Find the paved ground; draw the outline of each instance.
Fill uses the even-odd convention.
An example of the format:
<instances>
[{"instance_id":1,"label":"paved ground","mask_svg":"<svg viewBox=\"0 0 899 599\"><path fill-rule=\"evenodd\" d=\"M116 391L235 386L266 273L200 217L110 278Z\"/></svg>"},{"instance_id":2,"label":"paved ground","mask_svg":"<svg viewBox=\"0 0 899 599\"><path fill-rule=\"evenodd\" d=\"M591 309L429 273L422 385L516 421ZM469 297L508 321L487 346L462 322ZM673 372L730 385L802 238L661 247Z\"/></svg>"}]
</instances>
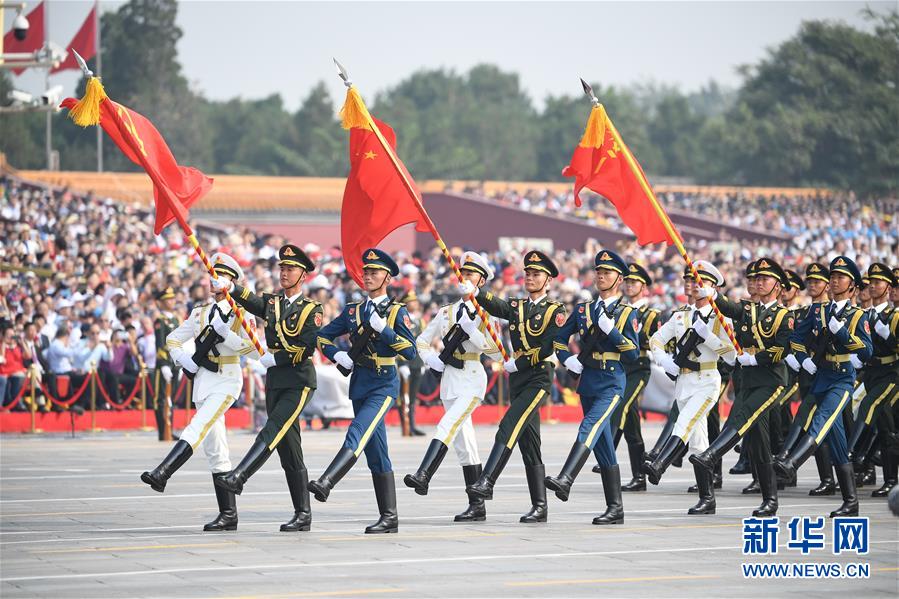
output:
<instances>
[{"instance_id":1,"label":"paved ground","mask_svg":"<svg viewBox=\"0 0 899 599\"><path fill-rule=\"evenodd\" d=\"M524 472L516 457L503 475L486 523L459 526L450 520L465 505L461 473L451 454L424 499L400 484L402 475L415 469L428 439L404 439L391 429L391 450L396 465L401 526L399 535L367 536L361 530L376 517L369 473L359 465L333 493L327 505L314 502L313 532L300 534L278 533L276 527L290 515L289 499L276 458L268 462L239 500L241 524L238 533L203 534L200 526L213 516L215 502L203 455L196 456L170 482L165 495L155 494L139 482L139 472L154 465L168 449L148 433L63 437L0 436L0 592L1 597L249 597L384 596L390 597L555 596L719 597L824 595L897 596L899 528L882 501L863 494L862 513L871 517L871 554L863 558L831 555L830 547L807 558L786 548L786 524L781 524L781 550L776 558L743 558L741 523L759 499L738 494L748 477L727 477L716 516L690 517L684 513L694 500L684 492L692 477L690 469L671 469L662 484L646 493L625 496L626 524L619 527L594 527L590 521L603 505L600 477L585 469L568 504L550 497L550 522L541 526L517 523L528 502ZM744 580L739 566L744 561L869 563L870 579L806 580ZM809 498L805 492L816 480L811 463L802 470L799 488L782 493L780 516L827 513L839 504L839 498ZM312 475L320 472L338 448L344 432L335 430L304 434L304 448ZM544 453L551 471L559 469L575 433L572 425L544 426ZM246 432L231 435L232 451L240 457L253 439ZM489 448L492 430L480 426L481 448ZM654 439L659 427L649 427L647 437ZM618 455L626 472L626 450Z\"/></svg>"}]
</instances>

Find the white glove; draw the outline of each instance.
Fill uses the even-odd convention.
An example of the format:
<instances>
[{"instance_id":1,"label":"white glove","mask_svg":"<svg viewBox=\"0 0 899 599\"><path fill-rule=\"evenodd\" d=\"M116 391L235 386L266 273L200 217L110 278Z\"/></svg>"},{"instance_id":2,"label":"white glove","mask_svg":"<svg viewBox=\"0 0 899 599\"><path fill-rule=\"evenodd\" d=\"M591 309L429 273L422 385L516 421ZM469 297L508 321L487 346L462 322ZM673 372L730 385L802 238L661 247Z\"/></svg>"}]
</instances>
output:
<instances>
[{"instance_id":1,"label":"white glove","mask_svg":"<svg viewBox=\"0 0 899 599\"><path fill-rule=\"evenodd\" d=\"M470 342L479 347L483 347L486 341L484 334L478 329L482 319L477 315L473 320L469 317L468 313L463 311L462 315L458 322L460 326L468 336Z\"/></svg>"},{"instance_id":2,"label":"white glove","mask_svg":"<svg viewBox=\"0 0 899 599\"><path fill-rule=\"evenodd\" d=\"M410 377L411 373L409 366L404 364L398 368L399 375L403 378L407 379Z\"/></svg>"},{"instance_id":3,"label":"white glove","mask_svg":"<svg viewBox=\"0 0 899 599\"><path fill-rule=\"evenodd\" d=\"M173 348L169 350L169 355L172 361L176 364L180 364L182 356L186 354L185 350L179 347L177 348Z\"/></svg>"},{"instance_id":4,"label":"white glove","mask_svg":"<svg viewBox=\"0 0 899 599\"><path fill-rule=\"evenodd\" d=\"M384 329L386 327L387 323L380 315L377 310L373 310L369 318L369 323L376 332L381 333Z\"/></svg>"},{"instance_id":5,"label":"white glove","mask_svg":"<svg viewBox=\"0 0 899 599\"><path fill-rule=\"evenodd\" d=\"M715 298L717 295L717 291L712 287L707 285L700 288L696 291L697 298Z\"/></svg>"},{"instance_id":6,"label":"white glove","mask_svg":"<svg viewBox=\"0 0 899 599\"><path fill-rule=\"evenodd\" d=\"M802 368L806 370L810 374L815 374L817 370L817 367L811 359L812 358L805 358L802 363Z\"/></svg>"},{"instance_id":7,"label":"white glove","mask_svg":"<svg viewBox=\"0 0 899 599\"><path fill-rule=\"evenodd\" d=\"M347 369L352 370L354 366L353 360L349 357L348 353L344 351L340 351L335 354L333 361Z\"/></svg>"},{"instance_id":8,"label":"white glove","mask_svg":"<svg viewBox=\"0 0 899 599\"><path fill-rule=\"evenodd\" d=\"M445 365L439 358L438 353L432 352L428 353L424 359L425 364L430 368L438 372L443 372L445 369Z\"/></svg>"},{"instance_id":9,"label":"white glove","mask_svg":"<svg viewBox=\"0 0 899 599\"><path fill-rule=\"evenodd\" d=\"M614 327L614 321L610 318L603 312L599 316L597 319L597 325L604 333L608 334Z\"/></svg>"},{"instance_id":10,"label":"white glove","mask_svg":"<svg viewBox=\"0 0 899 599\"><path fill-rule=\"evenodd\" d=\"M210 282L211 289L216 292L221 292L225 291L229 293L233 290L233 282L223 276L217 277L211 277Z\"/></svg>"},{"instance_id":11,"label":"white glove","mask_svg":"<svg viewBox=\"0 0 899 599\"><path fill-rule=\"evenodd\" d=\"M742 366L758 366L757 360L755 355L749 354L744 352L738 355L736 359Z\"/></svg>"},{"instance_id":12,"label":"white glove","mask_svg":"<svg viewBox=\"0 0 899 599\"><path fill-rule=\"evenodd\" d=\"M564 362L565 368L575 374L581 374L583 371L583 364L579 360L577 356L571 354Z\"/></svg>"},{"instance_id":13,"label":"white glove","mask_svg":"<svg viewBox=\"0 0 899 599\"><path fill-rule=\"evenodd\" d=\"M511 358L505 362L503 366L504 366L504 370L508 373L513 373L518 372L518 369L514 359Z\"/></svg>"},{"instance_id":14,"label":"white glove","mask_svg":"<svg viewBox=\"0 0 899 599\"><path fill-rule=\"evenodd\" d=\"M178 363L181 365L182 369L193 374L197 373L199 369L198 365L194 362L191 356L186 353L188 352L182 352L179 357Z\"/></svg>"},{"instance_id":15,"label":"white glove","mask_svg":"<svg viewBox=\"0 0 899 599\"><path fill-rule=\"evenodd\" d=\"M260 357L259 362L261 365L267 369L272 367L276 365L276 361L275 357L272 353L266 352Z\"/></svg>"},{"instance_id":16,"label":"white glove","mask_svg":"<svg viewBox=\"0 0 899 599\"><path fill-rule=\"evenodd\" d=\"M785 359L786 364L793 370L797 372L801 369L801 365L793 354L789 354Z\"/></svg>"},{"instance_id":17,"label":"white glove","mask_svg":"<svg viewBox=\"0 0 899 599\"><path fill-rule=\"evenodd\" d=\"M692 328L702 340L707 340L711 332L706 322L700 318L696 318L698 319L692 324Z\"/></svg>"},{"instance_id":18,"label":"white glove","mask_svg":"<svg viewBox=\"0 0 899 599\"><path fill-rule=\"evenodd\" d=\"M224 338L227 337L230 330L230 326L227 321L224 320L220 311L216 310L216 311L211 320L210 324L218 335Z\"/></svg>"},{"instance_id":19,"label":"white glove","mask_svg":"<svg viewBox=\"0 0 899 599\"><path fill-rule=\"evenodd\" d=\"M856 354L850 354L850 363L857 369L861 369L863 366L863 364Z\"/></svg>"},{"instance_id":20,"label":"white glove","mask_svg":"<svg viewBox=\"0 0 899 599\"><path fill-rule=\"evenodd\" d=\"M889 326L878 319L875 323L874 328L875 332L883 338L888 340L890 333Z\"/></svg>"},{"instance_id":21,"label":"white glove","mask_svg":"<svg viewBox=\"0 0 899 599\"><path fill-rule=\"evenodd\" d=\"M833 334L838 334L843 327L843 323L834 316L833 315L829 321L828 325L830 329Z\"/></svg>"},{"instance_id":22,"label":"white glove","mask_svg":"<svg viewBox=\"0 0 899 599\"><path fill-rule=\"evenodd\" d=\"M659 364L665 371L667 373L673 376L678 376L680 373L680 369L675 363L673 359L669 354L665 354Z\"/></svg>"},{"instance_id":23,"label":"white glove","mask_svg":"<svg viewBox=\"0 0 899 599\"><path fill-rule=\"evenodd\" d=\"M736 360L735 359L735 354L730 352L728 352L728 353L722 356L722 358L725 362L726 364L730 366L734 366Z\"/></svg>"},{"instance_id":24,"label":"white glove","mask_svg":"<svg viewBox=\"0 0 899 599\"><path fill-rule=\"evenodd\" d=\"M478 289L474 284L467 280L462 281L462 283L458 284L457 288L463 296L468 296L473 294L477 294Z\"/></svg>"},{"instance_id":25,"label":"white glove","mask_svg":"<svg viewBox=\"0 0 899 599\"><path fill-rule=\"evenodd\" d=\"M172 382L172 372L171 367L167 365L163 365L160 370L162 376L166 383Z\"/></svg>"}]
</instances>

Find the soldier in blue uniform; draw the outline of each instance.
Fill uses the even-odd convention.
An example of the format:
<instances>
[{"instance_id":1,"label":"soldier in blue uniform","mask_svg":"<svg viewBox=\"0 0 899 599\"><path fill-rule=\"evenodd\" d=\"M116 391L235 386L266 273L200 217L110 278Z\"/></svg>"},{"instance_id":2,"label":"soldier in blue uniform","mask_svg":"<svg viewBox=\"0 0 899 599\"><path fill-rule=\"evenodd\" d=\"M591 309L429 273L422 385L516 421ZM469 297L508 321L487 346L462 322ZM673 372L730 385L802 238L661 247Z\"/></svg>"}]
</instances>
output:
<instances>
[{"instance_id":1,"label":"soldier in blue uniform","mask_svg":"<svg viewBox=\"0 0 899 599\"><path fill-rule=\"evenodd\" d=\"M374 248L363 251L363 285L368 297L367 301L348 303L337 318L320 330L318 344L320 350L346 372L351 372L349 395L356 415L348 430L343 446L319 479L308 484L317 501L325 502L334 486L344 477L364 451L372 476L380 517L378 521L365 529L365 533L397 533L398 527L394 473L388 453L386 427L383 419L400 393L400 381L396 363L398 354L408 361L416 357L415 337L410 329L411 319L404 305L388 298L387 288L391 278L399 274L399 267L386 252ZM333 341L347 333L353 346L349 352L338 350Z\"/></svg>"},{"instance_id":2,"label":"soldier in blue uniform","mask_svg":"<svg viewBox=\"0 0 899 599\"><path fill-rule=\"evenodd\" d=\"M831 517L853 516L858 514L855 477L848 455L847 441L841 414L852 395L856 372L872 355L872 342L866 312L851 304L851 299L862 279L860 271L854 262L846 256L838 256L830 262L830 289L833 301L826 305L815 306L795 329L791 342L796 350L795 358L808 373L815 375L811 390L815 398L816 410L806 435L799 440L787 456L775 458L775 469L786 478L792 478L800 465L826 440L829 446L843 501L842 506L830 513ZM809 356L802 342L810 330L816 331L823 350L814 361Z\"/></svg>"},{"instance_id":3,"label":"soldier in blue uniform","mask_svg":"<svg viewBox=\"0 0 899 599\"><path fill-rule=\"evenodd\" d=\"M582 302L568 318L555 337L554 346L559 361L575 376L579 377L578 390L584 414L576 440L559 475L546 477L545 484L561 500L567 502L572 484L592 451L599 462L607 507L606 512L592 520L595 525L622 524L624 519L621 491L620 469L617 461L613 439L615 427L612 415L619 403L625 401L626 372L622 362L631 363L639 357L638 312L624 301L620 293L621 284L629 271L626 262L613 251L603 250L595 256L595 284L598 294L596 301ZM581 352L576 355L568 350L569 338L576 333L580 335Z\"/></svg>"}]
</instances>

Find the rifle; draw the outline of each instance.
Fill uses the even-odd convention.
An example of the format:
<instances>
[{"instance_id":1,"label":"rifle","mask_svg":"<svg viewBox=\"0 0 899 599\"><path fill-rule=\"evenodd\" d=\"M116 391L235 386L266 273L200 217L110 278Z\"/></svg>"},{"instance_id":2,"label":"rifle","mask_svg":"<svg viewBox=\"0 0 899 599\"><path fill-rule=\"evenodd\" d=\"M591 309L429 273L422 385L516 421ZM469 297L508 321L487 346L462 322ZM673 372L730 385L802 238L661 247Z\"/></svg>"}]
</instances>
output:
<instances>
[{"instance_id":1,"label":"rifle","mask_svg":"<svg viewBox=\"0 0 899 599\"><path fill-rule=\"evenodd\" d=\"M462 360L454 356L455 352L461 347L463 343L469 339L469 335L464 331L459 323L455 323L449 330L442 340L443 344L443 348L438 357L444 364L461 369L464 365ZM438 380L442 377L442 373L431 369L431 371Z\"/></svg>"},{"instance_id":2,"label":"rifle","mask_svg":"<svg viewBox=\"0 0 899 599\"><path fill-rule=\"evenodd\" d=\"M218 365L209 358L210 351L216 357L219 353L215 346L219 343L223 342L224 338L217 334L211 325L206 325L201 331L196 340L196 349L192 357L192 359L197 366L217 373L219 369ZM184 375L193 380L196 375L185 370Z\"/></svg>"},{"instance_id":3,"label":"rifle","mask_svg":"<svg viewBox=\"0 0 899 599\"><path fill-rule=\"evenodd\" d=\"M699 364L696 360L689 359L698 346L703 340L693 328L691 327L684 336L677 341L673 360L676 365L681 368L695 371L699 369ZM699 318L702 318L700 314Z\"/></svg>"},{"instance_id":4,"label":"rifle","mask_svg":"<svg viewBox=\"0 0 899 599\"><path fill-rule=\"evenodd\" d=\"M368 320L364 320L359 326L356 332L356 337L351 347L347 353L352 361L357 364L364 354L370 343L377 334L370 324ZM349 376L353 371L338 364L337 369L345 376ZM380 316L384 316L379 307L378 305L374 307Z\"/></svg>"}]
</instances>

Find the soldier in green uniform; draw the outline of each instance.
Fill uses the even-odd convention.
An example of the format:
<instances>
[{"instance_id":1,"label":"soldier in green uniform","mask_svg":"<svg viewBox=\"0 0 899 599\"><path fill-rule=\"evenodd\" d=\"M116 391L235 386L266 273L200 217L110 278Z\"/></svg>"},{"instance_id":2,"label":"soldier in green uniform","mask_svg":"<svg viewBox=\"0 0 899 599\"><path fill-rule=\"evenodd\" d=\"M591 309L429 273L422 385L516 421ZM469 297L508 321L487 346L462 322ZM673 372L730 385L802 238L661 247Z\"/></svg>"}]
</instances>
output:
<instances>
[{"instance_id":1,"label":"soldier in green uniform","mask_svg":"<svg viewBox=\"0 0 899 599\"><path fill-rule=\"evenodd\" d=\"M540 251L532 250L525 254L524 263L526 298L501 299L481 289L477 299L486 311L496 317L508 321L514 356L504 363L504 370L510 374L510 406L500 422L494 445L480 478L467 489L470 496L492 500L494 486L511 455L513 446L518 443L523 458L532 505L531 509L519 520L524 523L545 522L547 518L546 489L544 485L545 471L541 451L539 404L550 395L553 375L553 366L548 360L554 353L554 339L559 329L565 322L565 310L562 304L547 298L547 286L559 272L551 259ZM478 291L469 281L459 287L465 295Z\"/></svg>"},{"instance_id":2,"label":"soldier in green uniform","mask_svg":"<svg viewBox=\"0 0 899 599\"><path fill-rule=\"evenodd\" d=\"M401 379L401 389L403 381L408 381L407 402L406 410L408 415L409 433L413 436L425 436L425 432L417 428L415 414L418 395L424 368L424 362L417 352L415 356L411 361L398 356L398 369ZM409 328L416 339L422 332L420 307L420 303L415 290L409 290L400 300L405 306L409 315L411 324ZM398 412L405 409L397 403ZM404 417L401 412L400 417Z\"/></svg>"},{"instance_id":3,"label":"soldier in green uniform","mask_svg":"<svg viewBox=\"0 0 899 599\"><path fill-rule=\"evenodd\" d=\"M247 481L277 449L294 508L294 517L279 528L284 532L309 531L311 526L311 510L308 489L308 475L303 458L299 420L301 412L312 396L317 386L315 370L311 358L315 350L318 332L322 325L323 309L319 303L302 295L302 285L307 275L316 265L297 245L287 244L280 248L279 257L281 293L257 295L239 285L226 285L237 303L264 321L265 338L268 352L261 357L260 363L267 368L265 388L268 420L245 457L235 469L216 481L216 485L239 495ZM213 278L213 288L222 284Z\"/></svg>"},{"instance_id":4,"label":"soldier in green uniform","mask_svg":"<svg viewBox=\"0 0 899 599\"><path fill-rule=\"evenodd\" d=\"M741 393L737 398L725 426L718 437L705 452L689 457L693 464L712 472L715 462L734 446L748 432L748 449L751 461L755 468L763 500L761 506L753 512L753 516L774 516L778 510L777 483L771 453L768 413L783 396L788 381L783 357L788 350L794 323L793 314L777 302L786 279L786 272L771 258L761 258L755 263L756 291L760 302L742 300L734 302L720 296L714 300L719 310L733 321L737 340L744 350L737 358Z\"/></svg>"},{"instance_id":5,"label":"soldier in green uniform","mask_svg":"<svg viewBox=\"0 0 899 599\"><path fill-rule=\"evenodd\" d=\"M171 431L173 416L173 411L171 403L171 395L177 387L180 370L172 359L166 346L166 337L179 326L180 320L173 314L175 298L175 292L170 286L156 294L156 300L160 313L154 321L154 330L156 353L156 364L153 376L153 406L157 428L158 437L160 441L164 440L166 427ZM164 419L167 412L168 422Z\"/></svg>"}]
</instances>

